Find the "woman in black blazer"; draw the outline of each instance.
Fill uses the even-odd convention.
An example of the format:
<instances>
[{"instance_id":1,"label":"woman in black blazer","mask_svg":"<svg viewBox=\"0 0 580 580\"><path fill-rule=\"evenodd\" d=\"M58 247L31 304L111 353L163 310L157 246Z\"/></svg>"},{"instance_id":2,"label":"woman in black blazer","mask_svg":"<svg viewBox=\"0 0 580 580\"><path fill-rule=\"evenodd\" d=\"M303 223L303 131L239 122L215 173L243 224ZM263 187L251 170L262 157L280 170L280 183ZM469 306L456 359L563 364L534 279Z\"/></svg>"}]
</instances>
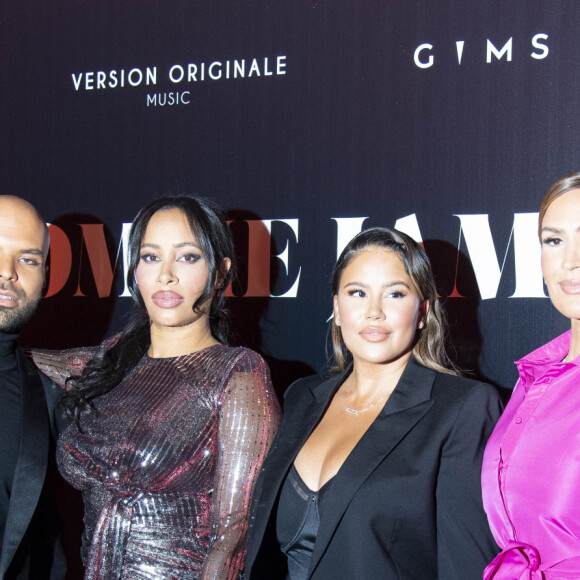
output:
<instances>
[{"instance_id":1,"label":"woman in black blazer","mask_svg":"<svg viewBox=\"0 0 580 580\"><path fill-rule=\"evenodd\" d=\"M445 325L428 259L421 247L405 234L385 228L374 228L358 234L341 253L333 275L334 314L332 332L338 374L327 378L316 376L296 381L286 392L283 422L256 485L248 546L245 578L253 580L336 580L340 579L481 580L483 569L498 551L487 524L481 498L480 475L483 448L500 413L500 400L493 387L457 376L444 350Z\"/></svg>"}]
</instances>

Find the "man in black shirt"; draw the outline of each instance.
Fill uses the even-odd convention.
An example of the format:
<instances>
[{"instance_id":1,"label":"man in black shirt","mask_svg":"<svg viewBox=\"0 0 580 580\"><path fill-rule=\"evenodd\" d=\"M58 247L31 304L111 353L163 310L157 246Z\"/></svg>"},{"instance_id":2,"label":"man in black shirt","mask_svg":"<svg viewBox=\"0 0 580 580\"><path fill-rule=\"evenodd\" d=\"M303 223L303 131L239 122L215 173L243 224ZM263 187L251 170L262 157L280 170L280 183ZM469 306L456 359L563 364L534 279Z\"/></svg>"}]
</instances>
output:
<instances>
[{"instance_id":1,"label":"man in black shirt","mask_svg":"<svg viewBox=\"0 0 580 580\"><path fill-rule=\"evenodd\" d=\"M56 434L55 405L58 395L58 388L27 361L15 341L19 333L35 312L44 285L48 244L48 229L36 209L23 199L12 196L0 196L0 580L64 578L65 570L64 562L54 556L54 521L43 503L41 496L48 465L51 439Z\"/></svg>"}]
</instances>

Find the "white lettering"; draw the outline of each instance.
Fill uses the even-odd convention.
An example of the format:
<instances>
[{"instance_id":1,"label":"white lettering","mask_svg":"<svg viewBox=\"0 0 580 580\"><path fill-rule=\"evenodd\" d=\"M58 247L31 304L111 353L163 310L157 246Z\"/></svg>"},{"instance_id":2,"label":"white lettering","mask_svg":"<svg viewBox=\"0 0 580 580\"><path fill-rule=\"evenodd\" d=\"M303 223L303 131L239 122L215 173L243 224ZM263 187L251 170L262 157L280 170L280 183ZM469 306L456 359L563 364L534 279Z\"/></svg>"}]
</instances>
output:
<instances>
[{"instance_id":1,"label":"white lettering","mask_svg":"<svg viewBox=\"0 0 580 580\"><path fill-rule=\"evenodd\" d=\"M80 86L81 80L82 82L83 73L79 73L78 77L78 79L74 73L72 73L73 83L75 87L75 90L78 91Z\"/></svg>"},{"instance_id":2,"label":"white lettering","mask_svg":"<svg viewBox=\"0 0 580 580\"><path fill-rule=\"evenodd\" d=\"M257 61L257 59L253 59L252 64L250 68L250 70L248 74L248 77L251 77L254 72L258 75L256 76L261 76L260 73L259 67Z\"/></svg>"},{"instance_id":3,"label":"white lettering","mask_svg":"<svg viewBox=\"0 0 580 580\"><path fill-rule=\"evenodd\" d=\"M239 76L243 78L245 77L245 59L240 60L242 61L235 60L234 63L234 78L236 78Z\"/></svg>"},{"instance_id":4,"label":"white lettering","mask_svg":"<svg viewBox=\"0 0 580 580\"><path fill-rule=\"evenodd\" d=\"M411 214L408 216L404 217L397 220L394 228L410 236L414 240L418 243L421 244L423 241L416 216L416 214Z\"/></svg>"},{"instance_id":5,"label":"white lettering","mask_svg":"<svg viewBox=\"0 0 580 580\"><path fill-rule=\"evenodd\" d=\"M208 69L208 73L210 77L214 80L218 80L222 77L221 65L222 67L221 62L217 61L214 61L209 67ZM213 73L214 67L218 67L218 73L216 74Z\"/></svg>"},{"instance_id":6,"label":"white lettering","mask_svg":"<svg viewBox=\"0 0 580 580\"><path fill-rule=\"evenodd\" d=\"M130 85L132 86L136 86L140 85L143 79L143 75L141 70L137 68L133 68L129 73L128 76L128 80ZM139 80L133 80L134 74L135 73L137 73L137 79Z\"/></svg>"},{"instance_id":7,"label":"white lettering","mask_svg":"<svg viewBox=\"0 0 580 580\"><path fill-rule=\"evenodd\" d=\"M514 293L509 297L518 298L545 297L541 267L541 246L537 237L538 219L538 212L534 213L515 213L514 218L513 234L514 238L514 253L516 273L516 287Z\"/></svg>"},{"instance_id":8,"label":"white lettering","mask_svg":"<svg viewBox=\"0 0 580 580\"><path fill-rule=\"evenodd\" d=\"M194 64L189 64L188 67L188 82L194 81L197 82L197 76L196 78L197 72L197 66Z\"/></svg>"},{"instance_id":9,"label":"white lettering","mask_svg":"<svg viewBox=\"0 0 580 580\"><path fill-rule=\"evenodd\" d=\"M414 61L416 66L420 68L424 69L428 68L432 66L434 62L434 58L432 54L429 55L427 62L421 61L420 58L420 53L424 50L432 50L434 46L428 43L425 43L418 46L415 51L414 56Z\"/></svg>"},{"instance_id":10,"label":"white lettering","mask_svg":"<svg viewBox=\"0 0 580 580\"><path fill-rule=\"evenodd\" d=\"M277 59L277 75L285 75L286 73L286 69L285 71L286 65L286 57L285 55L283 56L278 56Z\"/></svg>"},{"instance_id":11,"label":"white lettering","mask_svg":"<svg viewBox=\"0 0 580 580\"><path fill-rule=\"evenodd\" d=\"M544 40L544 41L548 39L548 35L543 33L538 33L533 37L532 42L533 47L542 51L538 53L537 52L533 52L529 55L533 58L538 60L543 59L547 57L549 53L549 48L546 44L542 44L539 40Z\"/></svg>"},{"instance_id":12,"label":"white lettering","mask_svg":"<svg viewBox=\"0 0 580 580\"><path fill-rule=\"evenodd\" d=\"M490 63L492 58L492 54L499 60L504 56L502 55L507 54L506 60L511 63L512 57L512 41L513 37L511 37L502 48L501 51L498 51L492 42L487 38L487 51L486 62Z\"/></svg>"},{"instance_id":13,"label":"white lettering","mask_svg":"<svg viewBox=\"0 0 580 580\"><path fill-rule=\"evenodd\" d=\"M296 242L298 242L298 230L299 224L298 219L294 218L288 218L290 219L261 220L264 224L271 236L271 226L273 221L278 221L287 224L292 230L294 234ZM290 289L287 291L279 295L270 294L271 297L277 297L296 298L298 294L298 290L301 272L301 267L300 267L297 275ZM286 246L282 253L275 255L276 258L280 259L284 265L287 276L289 273L289 240L286 240Z\"/></svg>"},{"instance_id":14,"label":"white lettering","mask_svg":"<svg viewBox=\"0 0 580 580\"><path fill-rule=\"evenodd\" d=\"M173 65L170 70L169 73L170 80L174 83L178 83L182 81L185 73L183 68L179 65ZM176 78L174 71L177 71L178 76Z\"/></svg>"},{"instance_id":15,"label":"white lettering","mask_svg":"<svg viewBox=\"0 0 580 580\"><path fill-rule=\"evenodd\" d=\"M266 56L264 59L264 76L272 76L273 73L272 72L268 70L268 59Z\"/></svg>"},{"instance_id":16,"label":"white lettering","mask_svg":"<svg viewBox=\"0 0 580 580\"><path fill-rule=\"evenodd\" d=\"M170 105L168 106L183 104L190 104L190 91L185 91L179 92L158 93L147 95L146 105L149 107L150 105L155 106L161 106Z\"/></svg>"},{"instance_id":17,"label":"white lettering","mask_svg":"<svg viewBox=\"0 0 580 580\"><path fill-rule=\"evenodd\" d=\"M353 237L361 231L365 220L369 217L330 218L337 223L337 248L336 257L338 259L343 250Z\"/></svg>"},{"instance_id":18,"label":"white lettering","mask_svg":"<svg viewBox=\"0 0 580 580\"><path fill-rule=\"evenodd\" d=\"M536 297L543 296L542 279L537 251L532 249L538 247L538 243L530 244L531 240L536 237L537 219L537 214L514 214L514 222L502 264L500 268L489 225L488 214L453 214L460 219L460 226L458 250L460 246L462 232L464 237L482 300L496 298L499 284L512 238L514 239L514 251L516 263L516 289L512 297Z\"/></svg>"},{"instance_id":19,"label":"white lettering","mask_svg":"<svg viewBox=\"0 0 580 580\"><path fill-rule=\"evenodd\" d=\"M130 297L131 295L128 287L127 276L129 265L129 234L132 223L123 223L122 234L116 257L116 265L118 262L120 253L122 252L123 262L123 272L124 288L123 293L118 297Z\"/></svg>"},{"instance_id":20,"label":"white lettering","mask_svg":"<svg viewBox=\"0 0 580 580\"><path fill-rule=\"evenodd\" d=\"M156 85L157 83L156 78L157 80L157 67L147 67L146 70L146 83L147 85L151 84Z\"/></svg>"},{"instance_id":21,"label":"white lettering","mask_svg":"<svg viewBox=\"0 0 580 580\"><path fill-rule=\"evenodd\" d=\"M456 41L456 45L458 60L458 64L461 64L462 56L465 42L461 40L460 41Z\"/></svg>"},{"instance_id":22,"label":"white lettering","mask_svg":"<svg viewBox=\"0 0 580 580\"><path fill-rule=\"evenodd\" d=\"M118 86L124 87L125 73L124 69L117 70L112 69L107 72L102 70L75 74L71 74L75 91L79 91L84 79L84 90L114 88ZM147 67L143 70L136 67L131 69L127 76L130 85L134 87L142 84L144 79L147 85L157 85L157 67Z\"/></svg>"}]
</instances>

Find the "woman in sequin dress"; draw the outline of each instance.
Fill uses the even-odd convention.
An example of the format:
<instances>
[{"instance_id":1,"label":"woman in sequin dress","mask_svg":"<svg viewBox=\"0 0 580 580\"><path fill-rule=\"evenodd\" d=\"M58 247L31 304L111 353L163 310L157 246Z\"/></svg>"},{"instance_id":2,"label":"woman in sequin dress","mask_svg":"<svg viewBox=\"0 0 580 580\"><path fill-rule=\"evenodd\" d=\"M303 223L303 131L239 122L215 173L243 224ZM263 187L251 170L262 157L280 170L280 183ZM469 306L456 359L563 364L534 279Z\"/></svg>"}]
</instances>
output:
<instances>
[{"instance_id":1,"label":"woman in sequin dress","mask_svg":"<svg viewBox=\"0 0 580 580\"><path fill-rule=\"evenodd\" d=\"M62 401L72 419L59 439L57 450L60 472L75 487L82 490L85 507L85 532L82 540L86 579L180 579L221 580L237 578L244 565L248 509L254 483L279 422L279 407L271 385L268 368L260 356L248 349L227 347L223 291L232 278L234 253L230 232L219 210L210 201L184 197L158 199L139 212L130 232L128 281L131 293L143 312L124 332L99 349L77 349L62 352L40 351L33 353L36 364L68 389Z\"/></svg>"},{"instance_id":2,"label":"woman in sequin dress","mask_svg":"<svg viewBox=\"0 0 580 580\"><path fill-rule=\"evenodd\" d=\"M559 178L545 194L539 213L539 231L542 271L551 301L557 310L571 321L571 329L516 362L520 376L506 409L489 440L484 457L482 476L483 498L492 531L502 551L485 570L484 580L571 580L580 578L580 232L580 172Z\"/></svg>"}]
</instances>

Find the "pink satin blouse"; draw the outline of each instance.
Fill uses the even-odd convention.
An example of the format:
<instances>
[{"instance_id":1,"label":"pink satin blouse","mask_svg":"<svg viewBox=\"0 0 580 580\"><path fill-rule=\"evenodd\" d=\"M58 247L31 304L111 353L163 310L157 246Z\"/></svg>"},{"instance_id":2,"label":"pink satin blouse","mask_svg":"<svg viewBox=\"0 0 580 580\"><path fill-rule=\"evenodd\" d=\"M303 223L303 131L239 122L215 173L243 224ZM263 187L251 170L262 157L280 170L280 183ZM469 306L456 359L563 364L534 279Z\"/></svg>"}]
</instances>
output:
<instances>
[{"instance_id":1,"label":"pink satin blouse","mask_svg":"<svg viewBox=\"0 0 580 580\"><path fill-rule=\"evenodd\" d=\"M517 362L520 377L510 401L490 438L484 455L482 477L483 500L492 532L502 551L485 570L483 580L541 580L580 579L580 357L568 363L561 362L567 355L570 343L570 330Z\"/></svg>"}]
</instances>

